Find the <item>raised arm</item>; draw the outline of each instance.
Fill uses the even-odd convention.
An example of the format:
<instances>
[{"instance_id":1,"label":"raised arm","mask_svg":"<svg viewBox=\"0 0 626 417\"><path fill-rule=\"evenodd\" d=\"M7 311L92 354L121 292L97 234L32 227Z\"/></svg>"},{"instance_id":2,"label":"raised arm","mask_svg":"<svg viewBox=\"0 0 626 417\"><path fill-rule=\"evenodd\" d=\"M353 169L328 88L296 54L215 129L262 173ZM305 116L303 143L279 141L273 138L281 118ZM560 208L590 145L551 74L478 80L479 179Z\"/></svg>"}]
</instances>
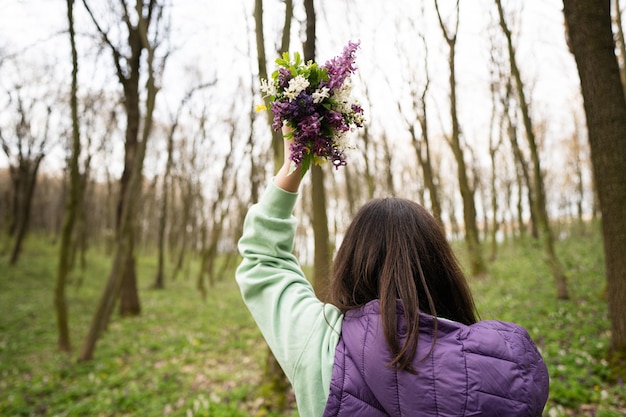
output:
<instances>
[{"instance_id":1,"label":"raised arm","mask_svg":"<svg viewBox=\"0 0 626 417\"><path fill-rule=\"evenodd\" d=\"M297 220L292 214L297 198L303 172L298 168L291 172L290 148L290 141L285 141L285 160L282 168L268 185L259 202L250 208L245 220L243 234L239 242L239 250L243 259L236 273L236 277L245 303L258 325L264 337L293 386L302 415L322 415L328 393L334 360L334 355L343 316L337 308L319 301L292 252Z\"/></svg>"}]
</instances>

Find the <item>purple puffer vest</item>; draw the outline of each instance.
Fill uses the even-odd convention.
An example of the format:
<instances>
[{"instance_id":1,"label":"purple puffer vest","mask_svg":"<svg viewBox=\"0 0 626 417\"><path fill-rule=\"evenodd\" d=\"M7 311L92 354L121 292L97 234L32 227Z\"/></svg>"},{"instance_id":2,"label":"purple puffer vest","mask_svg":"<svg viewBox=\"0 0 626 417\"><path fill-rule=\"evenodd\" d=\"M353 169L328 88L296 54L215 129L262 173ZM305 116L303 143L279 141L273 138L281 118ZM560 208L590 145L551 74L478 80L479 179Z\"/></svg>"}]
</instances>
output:
<instances>
[{"instance_id":1,"label":"purple puffer vest","mask_svg":"<svg viewBox=\"0 0 626 417\"><path fill-rule=\"evenodd\" d=\"M434 317L420 313L420 331L417 353L413 362L417 375L387 367L392 358L383 333L379 303L376 299L359 309L348 311L343 320L341 337L336 349L334 367L324 417L337 416L379 417L388 416L423 417L474 416L539 417L548 398L549 379L547 369L539 352L526 331L518 325L496 321L485 321L469 326L447 320L439 320L436 342L432 353L428 354L432 344ZM398 323L400 336L406 333L406 326L401 306L398 302Z\"/></svg>"}]
</instances>

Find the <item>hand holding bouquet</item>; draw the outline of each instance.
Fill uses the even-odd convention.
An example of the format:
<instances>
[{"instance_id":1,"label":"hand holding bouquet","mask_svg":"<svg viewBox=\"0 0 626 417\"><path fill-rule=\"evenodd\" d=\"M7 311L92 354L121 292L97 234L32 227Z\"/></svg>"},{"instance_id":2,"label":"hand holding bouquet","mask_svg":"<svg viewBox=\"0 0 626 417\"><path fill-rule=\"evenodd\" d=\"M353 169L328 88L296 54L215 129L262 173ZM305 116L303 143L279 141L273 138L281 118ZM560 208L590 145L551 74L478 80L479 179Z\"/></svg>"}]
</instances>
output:
<instances>
[{"instance_id":1,"label":"hand holding bouquet","mask_svg":"<svg viewBox=\"0 0 626 417\"><path fill-rule=\"evenodd\" d=\"M342 54L328 61L322 67L311 61L303 63L299 53L295 52L292 62L289 53L285 53L275 61L279 67L272 75L270 81L262 79L261 90L269 100L274 115L272 128L277 131L285 125L292 129L285 139L294 139L290 147L292 167L302 166L303 176L312 163L317 164L330 159L336 168L346 165L344 150L347 148L347 132L356 127L362 127L364 120L362 107L351 96L350 75L355 72L355 53L360 43L349 42Z\"/></svg>"}]
</instances>

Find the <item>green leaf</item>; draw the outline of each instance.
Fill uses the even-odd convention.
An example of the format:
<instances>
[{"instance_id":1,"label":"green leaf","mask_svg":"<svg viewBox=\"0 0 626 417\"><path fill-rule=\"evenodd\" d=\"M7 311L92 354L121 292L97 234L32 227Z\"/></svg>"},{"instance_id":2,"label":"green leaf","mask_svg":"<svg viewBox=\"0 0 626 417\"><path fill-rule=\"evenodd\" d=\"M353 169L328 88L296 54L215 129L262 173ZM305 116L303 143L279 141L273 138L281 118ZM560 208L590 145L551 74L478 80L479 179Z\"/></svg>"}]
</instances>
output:
<instances>
[{"instance_id":1,"label":"green leaf","mask_svg":"<svg viewBox=\"0 0 626 417\"><path fill-rule=\"evenodd\" d=\"M275 61L278 66L287 67L290 65L288 53L287 56L283 56L283 58L277 58Z\"/></svg>"},{"instance_id":2,"label":"green leaf","mask_svg":"<svg viewBox=\"0 0 626 417\"><path fill-rule=\"evenodd\" d=\"M310 167L312 160L312 154L310 153L308 153L304 158L301 164L302 170L302 177L303 177Z\"/></svg>"}]
</instances>

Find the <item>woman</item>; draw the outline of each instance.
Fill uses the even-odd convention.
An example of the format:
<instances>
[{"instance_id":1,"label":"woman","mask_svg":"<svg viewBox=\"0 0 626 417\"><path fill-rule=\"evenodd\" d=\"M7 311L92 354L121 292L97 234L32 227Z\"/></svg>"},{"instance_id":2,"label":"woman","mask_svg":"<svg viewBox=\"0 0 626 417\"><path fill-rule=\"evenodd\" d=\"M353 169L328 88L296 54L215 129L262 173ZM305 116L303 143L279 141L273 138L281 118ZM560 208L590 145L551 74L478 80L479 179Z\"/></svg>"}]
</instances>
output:
<instances>
[{"instance_id":1,"label":"woman","mask_svg":"<svg viewBox=\"0 0 626 417\"><path fill-rule=\"evenodd\" d=\"M301 180L301 170L291 168L290 142L285 140L285 162L257 204L250 208L239 245L243 260L236 274L243 298L271 349L293 386L300 416L540 416L547 400L549 383L546 366L527 332L515 324L492 321L478 321L473 300L465 278L438 222L421 206L407 200L392 198L371 201L360 210L349 227L335 258L328 304L319 301L292 253L296 222L292 214Z\"/></svg>"}]
</instances>

